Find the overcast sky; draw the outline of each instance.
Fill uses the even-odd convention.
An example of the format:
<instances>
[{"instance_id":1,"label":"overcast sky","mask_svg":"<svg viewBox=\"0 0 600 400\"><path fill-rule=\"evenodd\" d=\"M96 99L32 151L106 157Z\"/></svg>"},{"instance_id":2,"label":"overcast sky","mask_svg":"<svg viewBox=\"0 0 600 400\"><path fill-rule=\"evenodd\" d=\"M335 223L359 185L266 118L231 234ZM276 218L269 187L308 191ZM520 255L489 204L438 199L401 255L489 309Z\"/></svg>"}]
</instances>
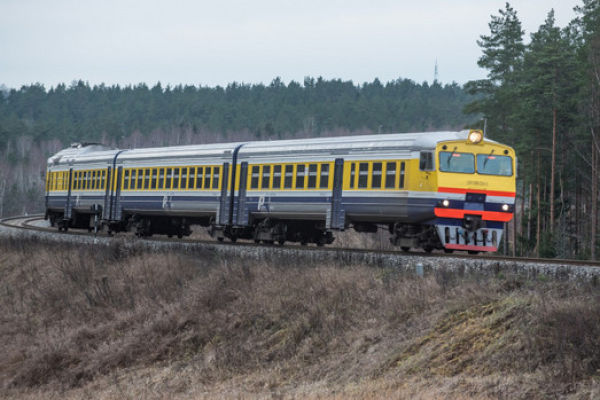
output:
<instances>
[{"instance_id":1,"label":"overcast sky","mask_svg":"<svg viewBox=\"0 0 600 400\"><path fill-rule=\"evenodd\" d=\"M41 82L47 88L81 79L91 84L122 85L145 83L152 87L159 81L164 85L226 86L230 82L268 84L277 76L287 83L292 80L302 83L305 77L351 80L357 85L378 78L384 83L400 78L432 82L437 61L439 82L463 82L486 77L486 71L478 68L477 62L482 52L476 42L481 34L489 34L488 22L505 7L506 0L163 0L0 0L0 83L13 88ZM575 16L572 8L582 4L582 0L514 0L510 2L526 30L526 39L544 22L550 9L554 8L558 27L565 27Z\"/></svg>"}]
</instances>

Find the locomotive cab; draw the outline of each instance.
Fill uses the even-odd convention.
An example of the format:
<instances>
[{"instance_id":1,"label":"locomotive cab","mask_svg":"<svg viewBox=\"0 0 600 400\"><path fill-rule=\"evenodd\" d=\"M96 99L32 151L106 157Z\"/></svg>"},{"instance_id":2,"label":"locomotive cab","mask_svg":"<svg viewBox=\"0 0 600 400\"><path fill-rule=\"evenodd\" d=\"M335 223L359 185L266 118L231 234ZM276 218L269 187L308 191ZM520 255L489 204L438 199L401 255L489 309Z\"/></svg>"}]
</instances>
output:
<instances>
[{"instance_id":1,"label":"locomotive cab","mask_svg":"<svg viewBox=\"0 0 600 400\"><path fill-rule=\"evenodd\" d=\"M437 163L437 203L435 207L435 227L443 248L448 251L457 250L465 250L470 252L497 251L505 224L512 219L514 211L516 172L516 158L513 148L488 140L484 140L482 131L469 131L467 140L459 140L440 142L436 145L435 155Z\"/></svg>"}]
</instances>

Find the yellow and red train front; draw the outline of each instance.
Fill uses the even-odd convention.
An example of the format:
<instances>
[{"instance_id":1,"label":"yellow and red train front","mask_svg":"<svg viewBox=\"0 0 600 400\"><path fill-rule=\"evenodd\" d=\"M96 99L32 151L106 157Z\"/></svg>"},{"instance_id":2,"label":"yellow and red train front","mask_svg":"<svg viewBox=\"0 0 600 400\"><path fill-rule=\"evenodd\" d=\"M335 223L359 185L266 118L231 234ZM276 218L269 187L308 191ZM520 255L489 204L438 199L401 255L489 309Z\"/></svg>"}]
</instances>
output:
<instances>
[{"instance_id":1,"label":"yellow and red train front","mask_svg":"<svg viewBox=\"0 0 600 400\"><path fill-rule=\"evenodd\" d=\"M465 250L474 252L485 251L497 251L505 224L513 218L516 189L516 157L513 149L507 146L484 140L480 131L471 131L468 140L442 142L437 145L435 154L438 163L436 218L435 223L439 237L446 250Z\"/></svg>"}]
</instances>

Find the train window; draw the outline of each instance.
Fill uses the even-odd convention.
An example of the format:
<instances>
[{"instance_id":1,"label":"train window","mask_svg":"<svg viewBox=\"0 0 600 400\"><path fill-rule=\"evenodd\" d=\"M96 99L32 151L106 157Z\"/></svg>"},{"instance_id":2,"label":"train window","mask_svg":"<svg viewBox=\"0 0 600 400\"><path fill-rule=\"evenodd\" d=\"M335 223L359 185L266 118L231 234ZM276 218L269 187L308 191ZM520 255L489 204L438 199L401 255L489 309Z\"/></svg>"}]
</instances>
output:
<instances>
[{"instance_id":1,"label":"train window","mask_svg":"<svg viewBox=\"0 0 600 400\"><path fill-rule=\"evenodd\" d=\"M304 189L305 183L305 176L306 166L304 165L297 165L296 176L296 184L295 188L298 189Z\"/></svg>"},{"instance_id":2,"label":"train window","mask_svg":"<svg viewBox=\"0 0 600 400\"><path fill-rule=\"evenodd\" d=\"M203 177L204 167L197 167L196 178L195 188L198 189L202 189Z\"/></svg>"},{"instance_id":3,"label":"train window","mask_svg":"<svg viewBox=\"0 0 600 400\"><path fill-rule=\"evenodd\" d=\"M317 186L317 179L318 165L316 164L311 164L309 165L308 174L308 181L307 188L310 189L315 189Z\"/></svg>"},{"instance_id":4,"label":"train window","mask_svg":"<svg viewBox=\"0 0 600 400\"><path fill-rule=\"evenodd\" d=\"M355 185L356 167L356 163L352 163L351 165L350 180L350 189L354 189Z\"/></svg>"},{"instance_id":5,"label":"train window","mask_svg":"<svg viewBox=\"0 0 600 400\"><path fill-rule=\"evenodd\" d=\"M172 187L172 179L173 169L171 168L166 168L165 177L165 184L164 188L167 189L171 189Z\"/></svg>"},{"instance_id":6,"label":"train window","mask_svg":"<svg viewBox=\"0 0 600 400\"><path fill-rule=\"evenodd\" d=\"M393 162L387 162L386 165L385 189L395 189L396 187L396 179L397 167L397 163Z\"/></svg>"},{"instance_id":7,"label":"train window","mask_svg":"<svg viewBox=\"0 0 600 400\"><path fill-rule=\"evenodd\" d=\"M188 188L188 168L186 167L182 168L181 169L180 188L184 190Z\"/></svg>"},{"instance_id":8,"label":"train window","mask_svg":"<svg viewBox=\"0 0 600 400\"><path fill-rule=\"evenodd\" d=\"M439 153L439 165L440 171L444 172L463 173L467 173L471 174L475 172L475 162L474 155L470 153L462 153L454 151L443 151Z\"/></svg>"},{"instance_id":9,"label":"train window","mask_svg":"<svg viewBox=\"0 0 600 400\"><path fill-rule=\"evenodd\" d=\"M284 188L287 189L291 189L293 186L294 165L286 165L285 167L285 171Z\"/></svg>"},{"instance_id":10,"label":"train window","mask_svg":"<svg viewBox=\"0 0 600 400\"><path fill-rule=\"evenodd\" d=\"M136 190L141 190L143 187L143 178L144 170L142 169L136 169L135 172L135 180L132 184Z\"/></svg>"},{"instance_id":11,"label":"train window","mask_svg":"<svg viewBox=\"0 0 600 400\"><path fill-rule=\"evenodd\" d=\"M420 154L420 161L419 165L421 171L433 171L434 169L433 156L432 152L428 151L422 151Z\"/></svg>"},{"instance_id":12,"label":"train window","mask_svg":"<svg viewBox=\"0 0 600 400\"><path fill-rule=\"evenodd\" d=\"M382 163L380 162L375 162L377 163L373 163L372 180L371 188L374 189L381 189L382 179Z\"/></svg>"},{"instance_id":13,"label":"train window","mask_svg":"<svg viewBox=\"0 0 600 400\"><path fill-rule=\"evenodd\" d=\"M269 189L270 187L271 166L263 166L262 177L261 188L264 189Z\"/></svg>"},{"instance_id":14,"label":"train window","mask_svg":"<svg viewBox=\"0 0 600 400\"><path fill-rule=\"evenodd\" d=\"M359 166L358 189L363 189L368 188L369 163L360 163Z\"/></svg>"},{"instance_id":15,"label":"train window","mask_svg":"<svg viewBox=\"0 0 600 400\"><path fill-rule=\"evenodd\" d=\"M196 170L195 167L190 167L189 169L188 167L187 183L187 187L188 189L192 189L194 188L195 170Z\"/></svg>"},{"instance_id":16,"label":"train window","mask_svg":"<svg viewBox=\"0 0 600 400\"><path fill-rule=\"evenodd\" d=\"M128 190L129 189L130 179L130 172L132 172L128 169L126 170L124 170L124 174L123 181L122 189ZM91 184L89 188L91 189Z\"/></svg>"},{"instance_id":17,"label":"train window","mask_svg":"<svg viewBox=\"0 0 600 400\"><path fill-rule=\"evenodd\" d=\"M158 168L158 176L157 189L159 189L160 190L165 188L165 169L163 168Z\"/></svg>"},{"instance_id":18,"label":"train window","mask_svg":"<svg viewBox=\"0 0 600 400\"><path fill-rule=\"evenodd\" d=\"M280 165L277 165L273 166L273 189L279 190L281 187L281 176L282 166Z\"/></svg>"},{"instance_id":19,"label":"train window","mask_svg":"<svg viewBox=\"0 0 600 400\"><path fill-rule=\"evenodd\" d=\"M220 171L220 167L214 167L213 170L213 178L212 189L215 190L219 189L219 183Z\"/></svg>"},{"instance_id":20,"label":"train window","mask_svg":"<svg viewBox=\"0 0 600 400\"><path fill-rule=\"evenodd\" d=\"M148 189L153 190L155 190L157 187L157 169L155 168L151 168L149 172L150 182Z\"/></svg>"},{"instance_id":21,"label":"train window","mask_svg":"<svg viewBox=\"0 0 600 400\"><path fill-rule=\"evenodd\" d=\"M137 176L137 170L135 169L131 169L130 172L130 177L129 188L130 190L134 190L136 188Z\"/></svg>"},{"instance_id":22,"label":"train window","mask_svg":"<svg viewBox=\"0 0 600 400\"><path fill-rule=\"evenodd\" d=\"M102 173L101 189L104 190L106 190L107 176L107 171L105 170L103 170Z\"/></svg>"},{"instance_id":23,"label":"train window","mask_svg":"<svg viewBox=\"0 0 600 400\"><path fill-rule=\"evenodd\" d=\"M204 179L204 184L203 186L205 190L210 190L211 188L211 183L212 167L207 167L205 168Z\"/></svg>"},{"instance_id":24,"label":"train window","mask_svg":"<svg viewBox=\"0 0 600 400\"><path fill-rule=\"evenodd\" d=\"M512 158L508 156L495 155L491 154L477 154L477 172L480 174L494 175L507 176L512 176Z\"/></svg>"},{"instance_id":25,"label":"train window","mask_svg":"<svg viewBox=\"0 0 600 400\"><path fill-rule=\"evenodd\" d=\"M131 170L130 183L130 188L131 190L135 190L137 186L136 187L137 181L137 173L138 175L137 169L133 169Z\"/></svg>"},{"instance_id":26,"label":"train window","mask_svg":"<svg viewBox=\"0 0 600 400\"><path fill-rule=\"evenodd\" d=\"M95 172L95 187L94 185L95 190L100 190L101 180L101 172L102 171L98 170L96 171Z\"/></svg>"},{"instance_id":27,"label":"train window","mask_svg":"<svg viewBox=\"0 0 600 400\"><path fill-rule=\"evenodd\" d=\"M174 168L173 171L173 179L172 188L174 189L178 189L180 188L180 184L181 168Z\"/></svg>"},{"instance_id":28,"label":"train window","mask_svg":"<svg viewBox=\"0 0 600 400\"><path fill-rule=\"evenodd\" d=\"M140 187L140 189L144 190L148 190L150 188L151 170L146 168L146 169L141 170L143 171L143 182Z\"/></svg>"},{"instance_id":29,"label":"train window","mask_svg":"<svg viewBox=\"0 0 600 400\"><path fill-rule=\"evenodd\" d=\"M400 174L399 187L400 189L404 188L405 180L405 162L401 162L400 165Z\"/></svg>"},{"instance_id":30,"label":"train window","mask_svg":"<svg viewBox=\"0 0 600 400\"><path fill-rule=\"evenodd\" d=\"M321 167L319 188L322 189L327 189L329 186L329 164L322 164Z\"/></svg>"},{"instance_id":31,"label":"train window","mask_svg":"<svg viewBox=\"0 0 600 400\"><path fill-rule=\"evenodd\" d=\"M259 187L260 167L261 166L252 166L251 171L251 183L250 188L253 189L258 189Z\"/></svg>"}]
</instances>

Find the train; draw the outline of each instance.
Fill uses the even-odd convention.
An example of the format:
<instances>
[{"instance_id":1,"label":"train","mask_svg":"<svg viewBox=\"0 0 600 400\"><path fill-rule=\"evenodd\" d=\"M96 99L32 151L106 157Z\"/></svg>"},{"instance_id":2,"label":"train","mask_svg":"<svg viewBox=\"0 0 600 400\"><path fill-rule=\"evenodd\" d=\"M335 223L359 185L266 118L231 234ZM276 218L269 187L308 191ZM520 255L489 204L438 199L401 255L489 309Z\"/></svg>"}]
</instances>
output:
<instances>
[{"instance_id":1,"label":"train","mask_svg":"<svg viewBox=\"0 0 600 400\"><path fill-rule=\"evenodd\" d=\"M497 251L506 225L513 217L515 205L517 158L511 147L485 138L481 130L385 134L271 141L255 141L155 148L115 149L96 143L76 143L48 158L45 192L46 219L59 230L74 228L114 232L129 231L139 236L164 235L182 237L190 235L192 225L206 227L211 236L219 241L240 239L273 244L290 242L322 246L335 242L335 233L351 228L359 232L376 232L380 229L389 229L391 243L403 250L490 252Z\"/></svg>"}]
</instances>

